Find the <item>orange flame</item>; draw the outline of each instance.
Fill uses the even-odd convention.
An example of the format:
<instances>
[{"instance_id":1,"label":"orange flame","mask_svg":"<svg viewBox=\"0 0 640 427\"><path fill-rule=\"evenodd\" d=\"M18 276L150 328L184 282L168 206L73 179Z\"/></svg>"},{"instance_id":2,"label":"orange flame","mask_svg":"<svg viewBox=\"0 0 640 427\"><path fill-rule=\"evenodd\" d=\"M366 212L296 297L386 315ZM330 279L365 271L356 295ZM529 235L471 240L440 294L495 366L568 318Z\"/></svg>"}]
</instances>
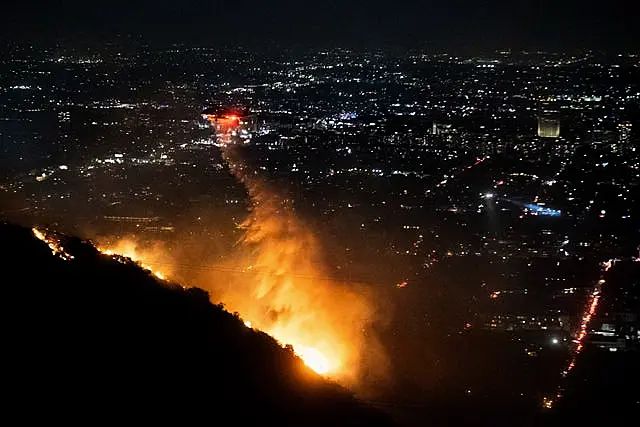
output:
<instances>
[{"instance_id":1,"label":"orange flame","mask_svg":"<svg viewBox=\"0 0 640 427\"><path fill-rule=\"evenodd\" d=\"M161 263L163 251L156 248L145 248L140 245L136 244L133 238L127 238L118 241L114 246L109 245L97 247L98 250L105 255L111 256L115 255L128 258L137 263L143 268L152 272L158 279L167 280L166 268L168 263ZM160 269L160 264L162 264L162 272Z\"/></svg>"},{"instance_id":2,"label":"orange flame","mask_svg":"<svg viewBox=\"0 0 640 427\"><path fill-rule=\"evenodd\" d=\"M230 311L240 313L246 327L258 329L270 334L284 346L290 345L307 366L316 372L350 386L357 385L359 370L365 357L383 374L386 364L386 358L377 341L364 333L374 320L374 309L368 297L351 286L330 280L322 265L318 243L313 234L297 217L288 200L280 197L247 168L236 152L237 147L224 133L220 135L223 157L233 175L246 186L252 203L250 215L241 226L243 235L227 262L192 269L185 275L180 268L181 264L176 259L176 268L189 283L209 291L214 302L223 302ZM108 247L111 252L128 256L155 271L161 266L163 276L169 263L166 253L144 252L130 239Z\"/></svg>"},{"instance_id":3,"label":"orange flame","mask_svg":"<svg viewBox=\"0 0 640 427\"><path fill-rule=\"evenodd\" d=\"M319 256L319 245L312 233L297 217L288 199L281 197L252 173L246 173L246 167L237 154L237 148L222 136L222 154L231 171L247 188L253 207L250 215L241 227L244 232L238 256L240 263L247 266L247 276L235 280L221 296L222 300L233 310L237 311L258 328L264 330L282 343L292 345L296 353L307 365L318 373L349 383L356 381L358 368L366 345L363 332L373 319L373 310L370 302L364 295L345 285L328 280Z\"/></svg>"},{"instance_id":4,"label":"orange flame","mask_svg":"<svg viewBox=\"0 0 640 427\"><path fill-rule=\"evenodd\" d=\"M277 204L277 199L263 197L261 202L255 206L249 217L242 225L244 234L231 262L234 266L241 265L248 266L242 270L224 265L213 265L209 268L196 270L206 273L188 275L190 284L210 291L214 302L223 302L229 311L240 313L246 327L262 330L277 339L283 346L290 345L307 366L319 374L350 384L356 381L358 368L365 345L363 330L373 318L373 312L367 298L350 288L328 280L322 270L317 254L318 244L310 232L295 218L290 210ZM128 257L162 279L171 276L171 264L181 265L178 261L169 258L165 249L159 246L146 246L136 243L133 238L126 238L111 245L101 242L99 249L104 255Z\"/></svg>"},{"instance_id":5,"label":"orange flame","mask_svg":"<svg viewBox=\"0 0 640 427\"><path fill-rule=\"evenodd\" d=\"M61 259L69 261L74 259L74 256L66 252L64 248L61 245L59 240L55 236L51 236L37 228L33 226L32 232L35 237L46 244L52 252L52 255L58 255Z\"/></svg>"}]
</instances>

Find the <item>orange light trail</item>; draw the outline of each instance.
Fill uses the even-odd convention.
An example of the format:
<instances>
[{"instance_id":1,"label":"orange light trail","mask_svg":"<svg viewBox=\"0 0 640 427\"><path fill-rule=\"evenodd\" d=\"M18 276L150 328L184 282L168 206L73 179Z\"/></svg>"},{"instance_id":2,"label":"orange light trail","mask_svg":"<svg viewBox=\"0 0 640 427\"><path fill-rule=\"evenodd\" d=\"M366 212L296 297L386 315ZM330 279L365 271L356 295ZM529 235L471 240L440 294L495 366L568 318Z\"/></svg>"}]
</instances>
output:
<instances>
[{"instance_id":1,"label":"orange light trail","mask_svg":"<svg viewBox=\"0 0 640 427\"><path fill-rule=\"evenodd\" d=\"M601 296L601 290L606 281L603 277L606 272L612 267L616 260L612 259L601 263L601 277L593 288L586 305L581 318L581 323L573 341L575 346L570 353L571 356L566 368L562 372L562 378L564 378L575 368L578 357L584 348L585 340L587 338L591 322L595 315L596 315ZM544 409L548 409L552 408L557 400L563 396L559 389L554 398L544 397L542 405Z\"/></svg>"}]
</instances>

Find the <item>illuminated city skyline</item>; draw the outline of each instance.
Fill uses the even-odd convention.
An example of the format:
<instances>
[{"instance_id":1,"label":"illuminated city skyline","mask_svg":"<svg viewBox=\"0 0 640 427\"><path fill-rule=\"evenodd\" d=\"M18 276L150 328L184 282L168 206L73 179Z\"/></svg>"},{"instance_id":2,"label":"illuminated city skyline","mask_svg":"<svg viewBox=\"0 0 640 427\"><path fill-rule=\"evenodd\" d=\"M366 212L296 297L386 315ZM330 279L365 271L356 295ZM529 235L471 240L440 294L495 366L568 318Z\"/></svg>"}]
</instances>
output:
<instances>
[{"instance_id":1,"label":"illuminated city skyline","mask_svg":"<svg viewBox=\"0 0 640 427\"><path fill-rule=\"evenodd\" d=\"M471 414L487 425L578 417L574 407L589 407L590 384L600 384L592 394L623 413L635 396L609 386L620 374L601 375L627 365L640 346L638 315L638 190L640 110L639 56L635 52L491 50L481 54L430 51L333 48L252 50L246 47L204 47L191 44L150 45L134 41L90 46L59 44L55 47L27 42L14 44L8 60L0 64L0 138L0 219L26 225L45 253L67 266L82 258L68 233L94 243L106 259L126 265L128 256L163 285L180 283L179 291L205 289L211 302L236 313L242 332L267 331L319 373L335 379L371 404L412 420L408 425L428 425L438 412L449 426L451 414Z\"/></svg>"}]
</instances>

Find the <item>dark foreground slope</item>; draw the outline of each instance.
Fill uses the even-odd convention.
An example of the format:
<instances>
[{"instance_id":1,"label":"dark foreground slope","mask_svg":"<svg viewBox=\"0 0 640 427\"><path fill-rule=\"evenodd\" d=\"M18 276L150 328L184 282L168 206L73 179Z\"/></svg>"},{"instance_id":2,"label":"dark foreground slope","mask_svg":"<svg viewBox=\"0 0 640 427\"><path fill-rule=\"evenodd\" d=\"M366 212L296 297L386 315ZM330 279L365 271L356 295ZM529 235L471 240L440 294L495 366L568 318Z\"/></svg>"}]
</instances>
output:
<instances>
[{"instance_id":1,"label":"dark foreground slope","mask_svg":"<svg viewBox=\"0 0 640 427\"><path fill-rule=\"evenodd\" d=\"M105 421L190 424L195 423L249 425L389 425L386 417L360 403L342 388L323 380L311 372L289 351L282 348L267 335L246 328L238 318L209 302L206 293L197 289L185 290L160 284L147 272L132 264L124 264L99 254L92 246L73 239L64 242L65 248L76 257L68 262L54 255L44 243L34 238L30 229L0 224L0 264L2 268L2 363L3 408L24 422L35 418L94 424Z\"/></svg>"}]
</instances>

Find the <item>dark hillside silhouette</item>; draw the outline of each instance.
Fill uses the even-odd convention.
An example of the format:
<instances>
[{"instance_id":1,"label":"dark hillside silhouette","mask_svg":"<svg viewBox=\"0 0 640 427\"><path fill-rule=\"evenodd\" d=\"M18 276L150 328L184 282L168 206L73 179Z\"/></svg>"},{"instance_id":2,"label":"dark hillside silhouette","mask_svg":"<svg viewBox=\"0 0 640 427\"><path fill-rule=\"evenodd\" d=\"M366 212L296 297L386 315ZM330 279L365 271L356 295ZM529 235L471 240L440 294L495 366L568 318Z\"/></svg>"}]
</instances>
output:
<instances>
[{"instance_id":1,"label":"dark hillside silhouette","mask_svg":"<svg viewBox=\"0 0 640 427\"><path fill-rule=\"evenodd\" d=\"M2 270L2 379L4 416L21 420L46 420L50 425L57 421L90 425L106 422L125 424L132 422L173 424L242 425L350 425L389 425L388 417L360 402L344 389L315 375L290 350L284 349L269 336L245 327L239 318L210 303L206 292L158 282L151 274L132 263L122 263L100 254L91 245L74 238L65 238L63 247L76 258L67 261L53 255L44 243L33 237L30 229L0 223L0 255Z\"/></svg>"}]
</instances>

